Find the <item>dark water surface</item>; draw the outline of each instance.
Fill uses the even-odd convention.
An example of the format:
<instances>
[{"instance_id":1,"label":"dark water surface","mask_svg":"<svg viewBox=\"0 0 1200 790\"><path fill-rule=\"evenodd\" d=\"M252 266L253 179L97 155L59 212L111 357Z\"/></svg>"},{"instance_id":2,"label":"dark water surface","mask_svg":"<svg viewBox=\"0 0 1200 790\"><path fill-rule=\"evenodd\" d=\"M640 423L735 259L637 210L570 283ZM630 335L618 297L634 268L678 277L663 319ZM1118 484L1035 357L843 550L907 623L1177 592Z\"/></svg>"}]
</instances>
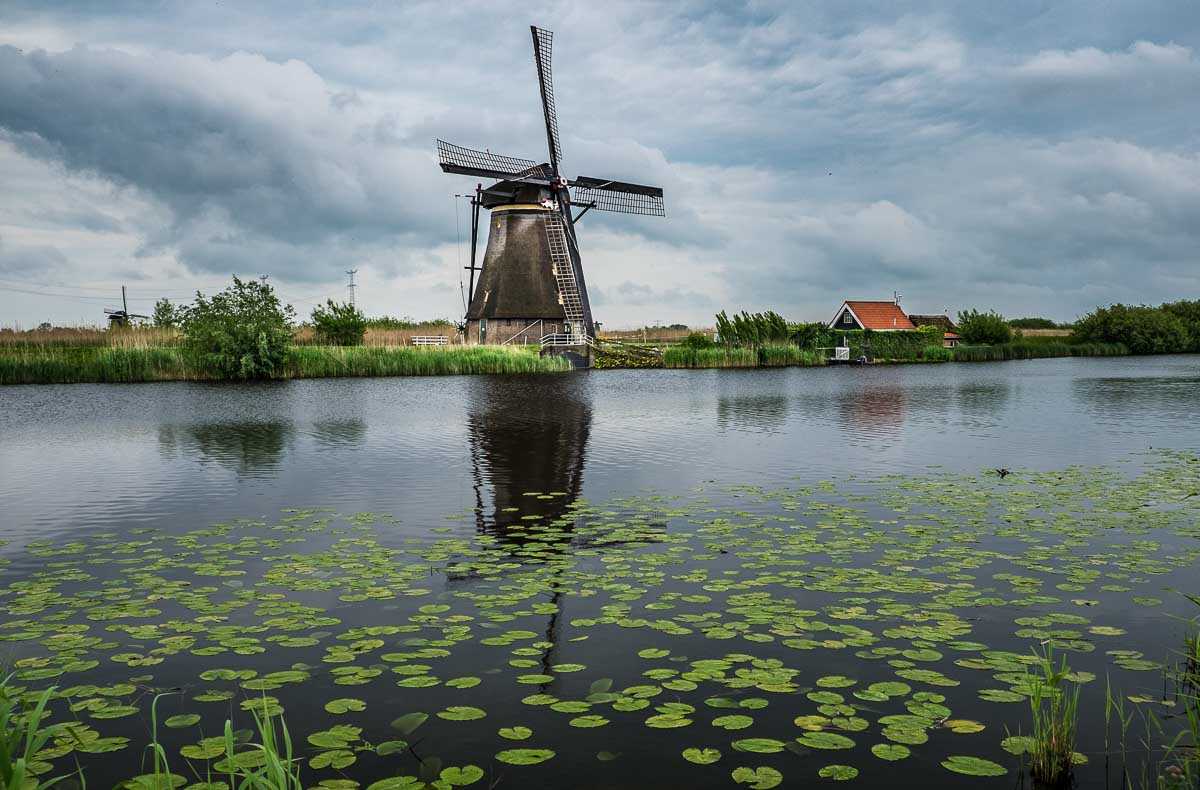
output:
<instances>
[{"instance_id":1,"label":"dark water surface","mask_svg":"<svg viewBox=\"0 0 1200 790\"><path fill-rule=\"evenodd\" d=\"M1058 628L1073 666L1098 678L1085 686L1081 786L1105 786L1101 728L1105 674L1129 675L1129 693L1164 695L1160 672L1112 667L1114 648L1158 661L1181 640L1189 605L1170 589L1197 591L1197 498L1180 499L1200 476L1200 356L748 371L603 371L554 376L297 381L236 386L177 383L0 388L0 565L1 644L31 687L86 685L71 698L114 699L140 707L138 714L108 718L100 701L75 713L103 736L130 738L125 750L80 756L95 787L137 774L152 690L182 685L186 693L162 700L163 715L201 712L203 735L215 735L226 715L265 691L199 675L214 668L249 668L263 675L299 664L305 680L271 686L297 739L340 723L362 728L345 750L356 762L341 769L303 765L307 785L339 778L362 782L418 772L412 752L381 758L365 747L399 736L387 724L404 713L467 705L487 710L482 720L450 721L433 716L409 739L450 766L479 765L487 775L475 787L725 787L738 767L778 769L785 788L816 783L822 765L854 765L861 787L1019 785L1019 762L999 747L1006 730L1028 729L1028 704L981 702L980 690L1009 688L987 668L956 665L998 650L1023 655ZM882 742L880 718L915 710L936 721L907 759L886 763L868 750ZM904 679L921 698L858 699L851 693L911 668L936 670L955 684ZM844 749L795 747L800 715L823 716L855 745ZM646 709L613 710L611 698L584 704L594 683L608 679L614 692L656 686ZM963 777L940 766L951 754L983 757L1009 769L1002 778ZM505 766L492 755L522 746L554 749L556 757L537 766ZM195 727L161 732L179 774L198 781L177 750L201 736ZM739 750L732 742L752 737L789 742L791 750ZM679 755L687 747L719 749L720 761L696 766ZM331 715L322 706L339 697L362 700L367 710ZM521 699L542 692L581 708L559 711ZM190 697L212 688L237 691L232 702L194 702ZM201 562L195 530L241 521L208 540ZM718 678L703 680L692 661L728 661ZM732 713L753 719L744 729L725 730L710 721ZM535 731L527 741L504 740L496 730L521 725ZM704 704L713 697L762 700L734 710ZM941 719L986 724L981 732L951 733ZM96 691L131 678L138 690L124 696ZM646 726L655 715L687 717L688 725ZM512 631L534 633L491 646L478 640ZM567 726L582 714L607 718L599 727ZM106 644L71 644L64 633L101 637ZM396 686L425 671L438 685ZM479 677L477 687L446 688L455 677ZM300 745L306 760L333 747ZM1005 481L986 471L998 466L1016 471ZM843 696L840 713L821 692Z\"/></svg>"}]
</instances>

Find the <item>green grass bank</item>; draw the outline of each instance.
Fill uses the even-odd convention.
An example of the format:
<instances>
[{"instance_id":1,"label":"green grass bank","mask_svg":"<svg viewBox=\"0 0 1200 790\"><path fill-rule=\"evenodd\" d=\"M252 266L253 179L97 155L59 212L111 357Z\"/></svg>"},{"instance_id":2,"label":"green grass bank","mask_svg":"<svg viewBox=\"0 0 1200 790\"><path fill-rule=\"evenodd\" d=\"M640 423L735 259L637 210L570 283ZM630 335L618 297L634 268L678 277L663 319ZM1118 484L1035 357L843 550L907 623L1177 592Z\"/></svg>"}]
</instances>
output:
<instances>
[{"instance_id":1,"label":"green grass bank","mask_svg":"<svg viewBox=\"0 0 1200 790\"><path fill-rule=\"evenodd\" d=\"M559 357L541 357L536 352L519 348L473 346L440 348L416 347L372 347L297 346L290 350L281 378L368 377L565 372L570 369L569 362ZM112 348L98 347L55 348L9 348L0 354L0 384L101 383L125 383L186 380L195 381L216 380L220 377L177 347Z\"/></svg>"}]
</instances>

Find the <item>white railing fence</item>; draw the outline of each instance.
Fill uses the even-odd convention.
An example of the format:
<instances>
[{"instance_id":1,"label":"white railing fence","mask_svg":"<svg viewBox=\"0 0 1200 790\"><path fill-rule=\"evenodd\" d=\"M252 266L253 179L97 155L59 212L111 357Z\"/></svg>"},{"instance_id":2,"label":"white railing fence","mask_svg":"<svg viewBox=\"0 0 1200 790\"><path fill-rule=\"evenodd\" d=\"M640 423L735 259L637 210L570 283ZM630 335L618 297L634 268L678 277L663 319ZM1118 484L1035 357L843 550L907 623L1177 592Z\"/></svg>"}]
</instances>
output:
<instances>
[{"instance_id":1,"label":"white railing fence","mask_svg":"<svg viewBox=\"0 0 1200 790\"><path fill-rule=\"evenodd\" d=\"M449 337L441 334L436 336L414 336L411 338L413 346L441 346L448 345L449 341Z\"/></svg>"}]
</instances>

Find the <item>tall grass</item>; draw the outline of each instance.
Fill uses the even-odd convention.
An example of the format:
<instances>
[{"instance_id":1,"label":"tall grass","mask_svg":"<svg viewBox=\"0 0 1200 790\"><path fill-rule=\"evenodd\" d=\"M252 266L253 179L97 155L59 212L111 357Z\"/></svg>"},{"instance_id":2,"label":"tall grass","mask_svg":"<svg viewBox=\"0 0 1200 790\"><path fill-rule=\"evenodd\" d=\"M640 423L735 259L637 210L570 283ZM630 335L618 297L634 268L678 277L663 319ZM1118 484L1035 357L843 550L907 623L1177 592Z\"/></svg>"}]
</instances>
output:
<instances>
[{"instance_id":1,"label":"tall grass","mask_svg":"<svg viewBox=\"0 0 1200 790\"><path fill-rule=\"evenodd\" d=\"M412 337L423 336L446 336L448 345L462 345L462 338L453 325L448 325L438 322L429 322L401 328L386 326L367 326L363 340L363 346L399 346L412 347ZM293 344L300 346L318 346L324 344L311 326L301 326L293 333Z\"/></svg>"},{"instance_id":2,"label":"tall grass","mask_svg":"<svg viewBox=\"0 0 1200 790\"><path fill-rule=\"evenodd\" d=\"M178 348L109 348L84 347L80 348L20 348L0 350L0 384L32 384L102 382L118 383L200 379L211 378L203 372L189 365L182 350Z\"/></svg>"},{"instance_id":3,"label":"tall grass","mask_svg":"<svg viewBox=\"0 0 1200 790\"><path fill-rule=\"evenodd\" d=\"M758 363L757 355L753 349L719 347L707 349L695 349L682 346L674 346L665 350L663 356L664 367L671 368L740 368L757 367Z\"/></svg>"},{"instance_id":4,"label":"tall grass","mask_svg":"<svg viewBox=\"0 0 1200 790\"><path fill-rule=\"evenodd\" d=\"M1126 355L1130 352L1124 345L1117 343L1109 343L1016 342L989 346L967 346L961 345L953 349L953 360L959 362L999 361L1078 356L1115 356Z\"/></svg>"},{"instance_id":5,"label":"tall grass","mask_svg":"<svg viewBox=\"0 0 1200 790\"><path fill-rule=\"evenodd\" d=\"M571 366L565 359L555 356L540 357L535 350L490 346L415 347L351 347L305 346L292 348L283 374L286 378L439 375L487 373L548 373L568 370ZM178 348L23 348L0 350L0 384L101 383L124 383L181 380L214 380L219 376Z\"/></svg>"},{"instance_id":6,"label":"tall grass","mask_svg":"<svg viewBox=\"0 0 1200 790\"><path fill-rule=\"evenodd\" d=\"M779 366L821 366L825 364L825 360L821 352L811 349L802 349L794 345L787 344L779 345L763 345L757 349L758 362L760 366L768 367Z\"/></svg>"},{"instance_id":7,"label":"tall grass","mask_svg":"<svg viewBox=\"0 0 1200 790\"><path fill-rule=\"evenodd\" d=\"M183 337L179 330L153 327L54 327L49 329L20 330L5 328L0 330L0 351L23 348L36 349L47 348L111 347L116 348L147 348L179 345Z\"/></svg>"},{"instance_id":8,"label":"tall grass","mask_svg":"<svg viewBox=\"0 0 1200 790\"><path fill-rule=\"evenodd\" d=\"M537 352L516 347L486 346L477 345L448 347L321 347L303 346L294 348L287 364L287 375L291 378L438 375L479 374L549 373L570 370L570 362L559 356L539 356Z\"/></svg>"},{"instance_id":9,"label":"tall grass","mask_svg":"<svg viewBox=\"0 0 1200 790\"><path fill-rule=\"evenodd\" d=\"M820 351L800 348L790 344L770 344L753 348L727 347L721 346L700 349L683 346L668 347L663 354L663 366L669 368L734 368L800 366L822 366L826 362Z\"/></svg>"},{"instance_id":10,"label":"tall grass","mask_svg":"<svg viewBox=\"0 0 1200 790\"><path fill-rule=\"evenodd\" d=\"M55 691L53 687L45 690L30 703L20 701L21 690L10 686L11 674L0 681L0 787L27 790L37 790L51 787L66 778L39 779L31 770L38 761L36 756L49 739L64 729L63 725L41 726L49 702Z\"/></svg>"},{"instance_id":11,"label":"tall grass","mask_svg":"<svg viewBox=\"0 0 1200 790\"><path fill-rule=\"evenodd\" d=\"M1033 720L1032 741L1029 751L1032 777L1046 787L1064 786L1069 783L1075 758L1075 745L1078 717L1079 686L1068 681L1069 671L1065 656L1055 665L1053 647L1051 642L1038 657L1041 675L1033 674L1030 680L1030 702Z\"/></svg>"}]
</instances>

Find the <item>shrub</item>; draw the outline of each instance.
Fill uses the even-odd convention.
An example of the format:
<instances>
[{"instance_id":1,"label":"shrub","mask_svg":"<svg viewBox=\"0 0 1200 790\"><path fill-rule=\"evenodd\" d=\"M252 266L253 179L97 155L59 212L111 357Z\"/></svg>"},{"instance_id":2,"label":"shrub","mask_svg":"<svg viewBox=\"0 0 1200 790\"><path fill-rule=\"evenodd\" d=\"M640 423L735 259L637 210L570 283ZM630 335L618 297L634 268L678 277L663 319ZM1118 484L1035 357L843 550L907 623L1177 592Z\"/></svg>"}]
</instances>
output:
<instances>
[{"instance_id":1,"label":"shrub","mask_svg":"<svg viewBox=\"0 0 1200 790\"><path fill-rule=\"evenodd\" d=\"M941 326L934 324L927 324L917 328L917 331L926 336L926 344L940 346L943 344L944 336L946 330Z\"/></svg>"},{"instance_id":2,"label":"shrub","mask_svg":"<svg viewBox=\"0 0 1200 790\"><path fill-rule=\"evenodd\" d=\"M693 349L705 349L715 347L716 343L710 338L708 334L701 332L692 332L680 341L679 345Z\"/></svg>"},{"instance_id":3,"label":"shrub","mask_svg":"<svg viewBox=\"0 0 1200 790\"><path fill-rule=\"evenodd\" d=\"M161 328L175 328L180 322L183 310L169 301L168 299L164 298L156 301L153 314L153 321L155 326Z\"/></svg>"},{"instance_id":4,"label":"shrub","mask_svg":"<svg viewBox=\"0 0 1200 790\"><path fill-rule=\"evenodd\" d=\"M821 342L828 339L830 333L825 324L818 322L795 324L791 326L790 339L800 347L811 348L827 345L833 342L825 343Z\"/></svg>"},{"instance_id":5,"label":"shrub","mask_svg":"<svg viewBox=\"0 0 1200 790\"><path fill-rule=\"evenodd\" d=\"M186 310L182 323L185 348L197 363L217 377L246 379L278 377L283 373L289 350L294 312L290 305L283 306L269 284L264 281L252 280L244 281L234 276L232 285L209 299L198 291L194 304Z\"/></svg>"},{"instance_id":6,"label":"shrub","mask_svg":"<svg viewBox=\"0 0 1200 790\"><path fill-rule=\"evenodd\" d=\"M1077 322L1074 332L1074 339L1087 342L1123 343L1135 354L1177 353L1187 351L1192 347L1192 340L1185 322L1174 310L1186 314L1188 309L1175 307L1183 303L1177 303L1169 309L1165 305L1161 308L1115 304L1107 308L1099 308L1085 316Z\"/></svg>"},{"instance_id":7,"label":"shrub","mask_svg":"<svg viewBox=\"0 0 1200 790\"><path fill-rule=\"evenodd\" d=\"M348 303L337 304L331 298L324 306L318 305L313 311L311 316L315 332L319 339L328 345L347 346L362 345L368 323L362 313L357 310L355 306Z\"/></svg>"},{"instance_id":8,"label":"shrub","mask_svg":"<svg viewBox=\"0 0 1200 790\"><path fill-rule=\"evenodd\" d=\"M1011 342L1012 337L1012 331L1001 315L995 312L981 312L977 310L959 311L958 317L959 333L963 341L970 344L999 344Z\"/></svg>"}]
</instances>

